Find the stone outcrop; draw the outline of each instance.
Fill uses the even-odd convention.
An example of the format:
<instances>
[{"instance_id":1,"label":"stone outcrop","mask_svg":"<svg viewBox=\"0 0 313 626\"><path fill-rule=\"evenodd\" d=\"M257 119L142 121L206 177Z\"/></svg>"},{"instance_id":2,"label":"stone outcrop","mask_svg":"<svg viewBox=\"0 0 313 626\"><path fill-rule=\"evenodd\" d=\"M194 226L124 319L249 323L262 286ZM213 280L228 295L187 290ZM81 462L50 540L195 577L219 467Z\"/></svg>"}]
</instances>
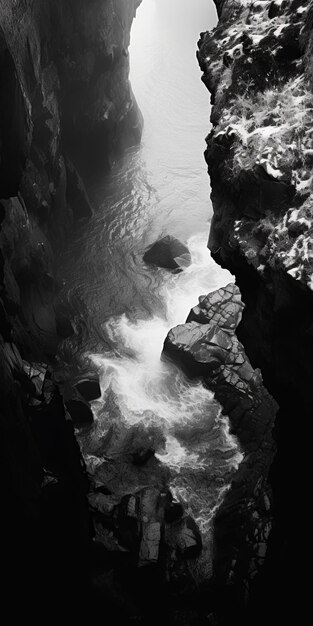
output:
<instances>
[{"instance_id":1,"label":"stone outcrop","mask_svg":"<svg viewBox=\"0 0 313 626\"><path fill-rule=\"evenodd\" d=\"M290 578L290 570L300 573L303 568L301 553L293 544L299 522L297 508L290 504L291 485L301 485L306 472L304 461L306 454L302 431L296 423L298 415L303 425L309 420L313 407L311 385L313 372L311 323L312 315L312 139L312 7L310 2L295 0L248 2L240 0L215 0L219 17L218 27L211 33L203 33L200 40L198 56L205 84L211 92L213 127L207 139L206 159L211 180L214 215L212 221L209 244L214 260L234 273L245 307L236 333L254 369L260 367L265 386L280 404L275 429L277 452L270 473L274 518L263 569L246 595L237 591L245 571L234 577L229 588L229 612L221 607L219 615L223 623L233 619L233 610L242 602L239 615L249 623L282 621L287 607L286 596L296 605L296 582ZM203 322L205 314L199 307L190 319Z\"/></svg>"},{"instance_id":2,"label":"stone outcrop","mask_svg":"<svg viewBox=\"0 0 313 626\"><path fill-rule=\"evenodd\" d=\"M187 246L175 237L168 235L156 241L145 253L143 258L146 262L166 269L179 270L185 267L188 267L191 263L191 255Z\"/></svg>"},{"instance_id":3,"label":"stone outcrop","mask_svg":"<svg viewBox=\"0 0 313 626\"><path fill-rule=\"evenodd\" d=\"M244 309L237 285L230 284L199 299L199 305L192 309L186 323L171 330L164 343L164 354L179 363L189 377L201 377L205 385L214 391L216 399L221 403L224 413L229 416L232 431L238 438L244 457L232 481L230 489L216 515L214 523L215 545L215 577L219 585L234 586L238 594L238 598L248 592L264 563L269 535L272 526L271 493L268 478L275 450L272 433L278 406L264 387L260 370L252 367L242 345L235 334ZM231 610L235 616L236 608L233 604Z\"/></svg>"}]
</instances>

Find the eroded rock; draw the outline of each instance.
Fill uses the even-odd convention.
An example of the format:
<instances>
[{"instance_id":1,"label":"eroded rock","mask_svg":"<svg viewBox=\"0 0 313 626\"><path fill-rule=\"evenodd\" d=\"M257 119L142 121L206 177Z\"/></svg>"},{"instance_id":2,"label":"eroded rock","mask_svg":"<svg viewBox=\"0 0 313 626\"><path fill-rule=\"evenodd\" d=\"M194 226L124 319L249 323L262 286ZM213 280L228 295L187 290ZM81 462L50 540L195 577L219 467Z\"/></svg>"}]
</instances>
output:
<instances>
[{"instance_id":1,"label":"eroded rock","mask_svg":"<svg viewBox=\"0 0 313 626\"><path fill-rule=\"evenodd\" d=\"M101 395L101 390L99 382L99 377L96 375L90 376L81 379L75 383L75 387L84 398L88 402L98 399Z\"/></svg>"},{"instance_id":2,"label":"eroded rock","mask_svg":"<svg viewBox=\"0 0 313 626\"><path fill-rule=\"evenodd\" d=\"M145 253L143 258L147 263L168 269L183 269L191 264L191 256L188 247L173 236L168 235L159 240L150 247Z\"/></svg>"},{"instance_id":3,"label":"eroded rock","mask_svg":"<svg viewBox=\"0 0 313 626\"><path fill-rule=\"evenodd\" d=\"M236 434L245 456L232 480L231 487L217 513L215 523L215 544L217 552L215 563L215 572L220 579L229 580L235 553L240 552L236 559L236 569L243 567L248 579L252 580L249 571L255 576L256 569L261 567L259 558L254 559L252 568L251 554L252 546L246 535L255 537L258 525L270 525L271 515L268 510L262 515L253 515L258 509L258 497L268 497L269 489L267 480L275 449L272 436L272 431L277 410L277 405L264 387L260 370L253 368L242 345L235 334L242 317L243 305L238 287L232 284L223 288L199 298L199 305L193 308L188 317L188 322L171 330L164 343L164 354L179 363L190 377L200 376L204 384L214 391L216 399L222 404L224 414L229 416L232 431ZM182 543L186 538L186 550L196 551L198 544L191 528L189 537L189 531L183 531ZM257 549L258 554L264 551L261 545Z\"/></svg>"},{"instance_id":4,"label":"eroded rock","mask_svg":"<svg viewBox=\"0 0 313 626\"><path fill-rule=\"evenodd\" d=\"M68 411L72 419L75 426L82 426L86 424L91 424L94 420L93 413L89 404L79 392L72 392L69 398L65 399L65 404Z\"/></svg>"}]
</instances>

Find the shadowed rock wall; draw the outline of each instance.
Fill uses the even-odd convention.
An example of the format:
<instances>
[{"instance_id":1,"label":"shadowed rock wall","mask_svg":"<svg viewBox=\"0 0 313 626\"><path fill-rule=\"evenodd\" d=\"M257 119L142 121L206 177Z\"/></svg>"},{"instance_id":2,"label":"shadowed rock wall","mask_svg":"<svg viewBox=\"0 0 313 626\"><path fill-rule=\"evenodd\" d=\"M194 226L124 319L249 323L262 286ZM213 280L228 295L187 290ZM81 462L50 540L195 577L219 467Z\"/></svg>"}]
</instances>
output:
<instances>
[{"instance_id":1,"label":"shadowed rock wall","mask_svg":"<svg viewBox=\"0 0 313 626\"><path fill-rule=\"evenodd\" d=\"M66 242L75 221L88 219L93 210L82 178L107 170L124 149L140 140L141 118L128 81L130 29L139 0L16 0L0 0L0 406L2 523L1 550L7 585L4 590L12 611L35 615L45 603L49 612L65 603L70 607L76 594L87 589L88 551L92 535L86 496L88 481L72 424L57 387L53 385L47 364L52 363L60 340L74 331L58 298L58 288L54 276L54 253Z\"/></svg>"}]
</instances>

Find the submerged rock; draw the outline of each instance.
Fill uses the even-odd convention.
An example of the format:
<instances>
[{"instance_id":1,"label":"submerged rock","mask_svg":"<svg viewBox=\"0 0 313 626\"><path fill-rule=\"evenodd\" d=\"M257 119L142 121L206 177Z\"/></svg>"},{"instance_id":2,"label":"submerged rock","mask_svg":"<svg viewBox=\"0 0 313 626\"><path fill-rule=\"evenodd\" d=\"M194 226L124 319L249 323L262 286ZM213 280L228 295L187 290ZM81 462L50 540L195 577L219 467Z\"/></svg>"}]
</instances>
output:
<instances>
[{"instance_id":1,"label":"submerged rock","mask_svg":"<svg viewBox=\"0 0 313 626\"><path fill-rule=\"evenodd\" d=\"M147 263L168 269L182 269L189 266L191 263L191 255L188 247L175 237L168 235L154 243L145 253L143 258Z\"/></svg>"},{"instance_id":2,"label":"submerged rock","mask_svg":"<svg viewBox=\"0 0 313 626\"><path fill-rule=\"evenodd\" d=\"M95 376L91 376L85 377L81 379L76 383L75 382L75 387L83 397L88 402L98 399L101 395L101 390L99 382L99 378L96 374Z\"/></svg>"},{"instance_id":3,"label":"submerged rock","mask_svg":"<svg viewBox=\"0 0 313 626\"><path fill-rule=\"evenodd\" d=\"M166 528L166 543L177 551L178 555L185 559L192 559L197 557L201 553L202 547L202 541L199 529L193 518L186 516L174 522Z\"/></svg>"},{"instance_id":4,"label":"submerged rock","mask_svg":"<svg viewBox=\"0 0 313 626\"><path fill-rule=\"evenodd\" d=\"M93 512L96 517L96 539L108 546L107 536L103 529L112 530L111 550L127 550L132 556L134 570L148 567L147 574L151 573L151 566L158 572L160 579L171 583L173 564L183 564L185 560L196 559L202 551L202 541L199 529L193 518L186 514L182 505L174 501L171 492L166 488L152 484L125 496L118 500L115 496L96 493L90 495L88 499ZM185 579L185 568L175 567L175 583Z\"/></svg>"},{"instance_id":5,"label":"submerged rock","mask_svg":"<svg viewBox=\"0 0 313 626\"><path fill-rule=\"evenodd\" d=\"M84 398L77 390L73 390L69 397L66 393L65 405L73 421L74 425L79 426L92 423L94 420L93 413L89 404Z\"/></svg>"}]
</instances>

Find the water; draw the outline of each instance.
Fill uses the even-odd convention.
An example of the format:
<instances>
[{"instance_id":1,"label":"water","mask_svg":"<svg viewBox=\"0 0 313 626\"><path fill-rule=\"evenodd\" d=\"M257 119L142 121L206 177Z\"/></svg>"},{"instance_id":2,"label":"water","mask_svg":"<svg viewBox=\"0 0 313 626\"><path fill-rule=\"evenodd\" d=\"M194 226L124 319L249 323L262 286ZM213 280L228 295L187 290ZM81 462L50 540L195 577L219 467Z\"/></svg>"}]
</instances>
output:
<instances>
[{"instance_id":1,"label":"water","mask_svg":"<svg viewBox=\"0 0 313 626\"><path fill-rule=\"evenodd\" d=\"M201 82L195 52L199 32L215 24L215 9L205 0L176 0L144 0L133 26L131 50L132 85L145 119L145 127L141 146L128 152L96 191L98 207L92 220L78 230L60 263L65 281L64 292L74 311L78 338L65 342L60 356L66 361L92 364L100 371L102 398L93 404L96 421L92 429L81 435L81 444L92 471L101 466L104 455L115 459L124 453L125 433L137 433L138 425L146 430L155 449L157 458L170 473L170 483L175 496L184 502L206 533L216 506L222 497L240 457L235 439L229 434L228 425L212 395L201 383L188 381L177 367L159 359L168 329L184 321L190 309L197 301L199 296L226 284L232 277L213 262L206 247L211 213L209 181L203 156L204 139L209 127L209 95ZM142 259L145 248L164 234L172 234L187 242L192 256L192 265L179 274L147 266Z\"/></svg>"}]
</instances>

